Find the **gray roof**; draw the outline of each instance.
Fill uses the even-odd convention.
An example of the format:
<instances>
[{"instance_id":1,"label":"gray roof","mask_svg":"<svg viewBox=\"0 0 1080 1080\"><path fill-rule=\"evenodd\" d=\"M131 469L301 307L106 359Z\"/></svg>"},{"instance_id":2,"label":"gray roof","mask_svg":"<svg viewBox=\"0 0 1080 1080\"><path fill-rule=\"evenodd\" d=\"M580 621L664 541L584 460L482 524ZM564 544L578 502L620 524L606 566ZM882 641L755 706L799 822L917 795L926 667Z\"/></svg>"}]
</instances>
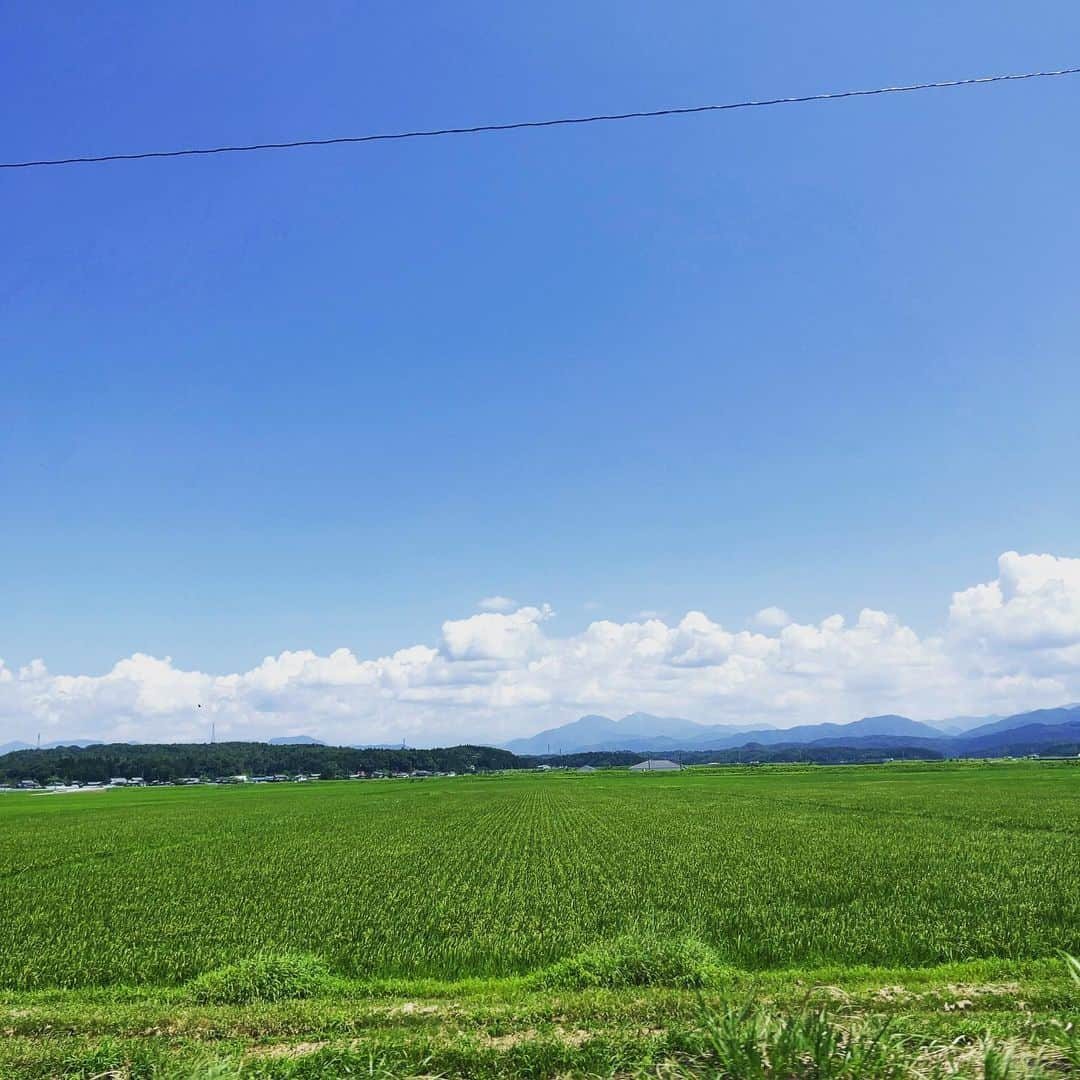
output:
<instances>
[{"instance_id":1,"label":"gray roof","mask_svg":"<svg viewBox=\"0 0 1080 1080\"><path fill-rule=\"evenodd\" d=\"M631 771L637 771L641 772L652 771L679 770L683 767L677 763L667 759L650 759L629 767Z\"/></svg>"},{"instance_id":2,"label":"gray roof","mask_svg":"<svg viewBox=\"0 0 1080 1080\"><path fill-rule=\"evenodd\" d=\"M583 765L576 771L589 773L597 771L594 767L587 765Z\"/></svg>"}]
</instances>

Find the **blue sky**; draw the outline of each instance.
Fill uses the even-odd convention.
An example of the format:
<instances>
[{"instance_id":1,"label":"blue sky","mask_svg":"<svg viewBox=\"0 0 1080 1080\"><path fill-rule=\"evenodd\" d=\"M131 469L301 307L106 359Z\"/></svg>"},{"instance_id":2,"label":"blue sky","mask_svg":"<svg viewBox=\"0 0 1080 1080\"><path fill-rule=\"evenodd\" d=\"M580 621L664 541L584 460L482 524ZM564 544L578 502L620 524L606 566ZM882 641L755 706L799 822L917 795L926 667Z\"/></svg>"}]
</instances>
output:
<instances>
[{"instance_id":1,"label":"blue sky","mask_svg":"<svg viewBox=\"0 0 1080 1080\"><path fill-rule=\"evenodd\" d=\"M138 651L214 674L246 669L286 649L376 657L416 642L437 644L443 620L467 617L483 595L552 606L559 635L652 609L675 621L694 608L735 629L771 603L807 623L873 606L931 634L945 621L951 591L992 579L1003 551L1077 554L1080 372L1076 278L1079 77L818 105L519 134L0 174L5 215L0 275L0 654L11 667L41 656L51 670L96 675ZM130 3L102 11L11 2L0 11L5 159L304 137L656 107L1075 65L1080 12L1072 3L728 4L368 5L189 5L164 11Z\"/></svg>"}]
</instances>

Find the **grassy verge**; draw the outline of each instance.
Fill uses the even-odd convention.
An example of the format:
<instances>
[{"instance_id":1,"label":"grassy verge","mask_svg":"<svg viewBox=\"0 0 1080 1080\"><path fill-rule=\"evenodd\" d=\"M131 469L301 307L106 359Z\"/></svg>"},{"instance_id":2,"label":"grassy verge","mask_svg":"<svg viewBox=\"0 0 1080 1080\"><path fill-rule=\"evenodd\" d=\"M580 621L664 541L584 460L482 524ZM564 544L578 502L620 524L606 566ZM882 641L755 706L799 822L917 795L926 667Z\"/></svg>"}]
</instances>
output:
<instances>
[{"instance_id":1,"label":"grassy verge","mask_svg":"<svg viewBox=\"0 0 1080 1080\"><path fill-rule=\"evenodd\" d=\"M840 968L750 974L725 970L703 987L632 985L565 988L528 978L448 983L364 982L334 979L304 986L316 996L251 1001L252 973L243 973L243 1004L217 1004L187 988L44 991L0 994L0 1077L235 1078L376 1076L529 1077L575 1076L760 1077L957 1076L1010 1078L1080 1074L1080 988L1061 959L1021 962L985 961L915 969ZM281 985L280 968L272 969L274 993Z\"/></svg>"}]
</instances>

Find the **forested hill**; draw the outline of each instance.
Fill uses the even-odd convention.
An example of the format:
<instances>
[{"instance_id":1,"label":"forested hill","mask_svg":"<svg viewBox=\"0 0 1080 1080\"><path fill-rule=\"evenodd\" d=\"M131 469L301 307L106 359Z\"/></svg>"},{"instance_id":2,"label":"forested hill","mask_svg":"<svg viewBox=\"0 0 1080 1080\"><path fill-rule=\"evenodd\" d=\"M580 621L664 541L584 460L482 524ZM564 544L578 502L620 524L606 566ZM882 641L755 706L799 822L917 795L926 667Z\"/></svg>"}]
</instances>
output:
<instances>
[{"instance_id":1,"label":"forested hill","mask_svg":"<svg viewBox=\"0 0 1080 1080\"><path fill-rule=\"evenodd\" d=\"M141 777L148 781L158 780L169 781L185 777L216 777L242 774L253 775L318 773L325 777L343 777L357 772L426 770L462 772L520 767L523 762L508 751L489 747L463 746L427 750L411 749L363 749L309 745L275 745L251 742L227 742L211 744L110 744L15 751L0 757L0 784L32 779L42 783L55 779L80 783L106 781L113 777Z\"/></svg>"}]
</instances>

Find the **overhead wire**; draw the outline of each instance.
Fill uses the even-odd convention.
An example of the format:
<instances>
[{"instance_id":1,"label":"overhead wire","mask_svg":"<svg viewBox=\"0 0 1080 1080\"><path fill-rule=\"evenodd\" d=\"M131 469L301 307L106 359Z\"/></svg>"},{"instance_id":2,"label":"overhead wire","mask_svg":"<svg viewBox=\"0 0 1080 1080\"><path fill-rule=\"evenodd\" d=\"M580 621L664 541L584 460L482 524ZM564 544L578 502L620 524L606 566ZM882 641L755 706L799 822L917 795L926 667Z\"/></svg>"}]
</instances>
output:
<instances>
[{"instance_id":1,"label":"overhead wire","mask_svg":"<svg viewBox=\"0 0 1080 1080\"><path fill-rule=\"evenodd\" d=\"M276 142L261 142L122 153L112 153L0 162L0 169L8 170L215 155L405 140L549 128L706 113L906 93L929 90L1051 78L1080 74L1080 67L976 77L752 100L531 120L321 138L307 138Z\"/></svg>"}]
</instances>

